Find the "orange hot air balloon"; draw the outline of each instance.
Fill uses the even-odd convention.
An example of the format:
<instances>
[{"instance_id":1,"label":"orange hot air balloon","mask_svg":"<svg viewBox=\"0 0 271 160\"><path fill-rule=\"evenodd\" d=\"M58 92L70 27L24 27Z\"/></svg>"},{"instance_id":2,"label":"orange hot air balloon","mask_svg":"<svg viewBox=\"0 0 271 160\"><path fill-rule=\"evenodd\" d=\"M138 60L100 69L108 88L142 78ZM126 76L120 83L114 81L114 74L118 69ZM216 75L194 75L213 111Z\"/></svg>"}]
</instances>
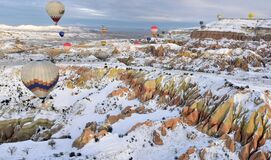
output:
<instances>
[{"instance_id":1,"label":"orange hot air balloon","mask_svg":"<svg viewBox=\"0 0 271 160\"><path fill-rule=\"evenodd\" d=\"M64 44L63 47L64 45L64 50L65 52L69 52L72 47L72 44L67 42L67 43Z\"/></svg>"},{"instance_id":2,"label":"orange hot air balloon","mask_svg":"<svg viewBox=\"0 0 271 160\"><path fill-rule=\"evenodd\" d=\"M151 28L151 32L153 37L157 37L157 36L159 29L157 26L152 26Z\"/></svg>"}]
</instances>

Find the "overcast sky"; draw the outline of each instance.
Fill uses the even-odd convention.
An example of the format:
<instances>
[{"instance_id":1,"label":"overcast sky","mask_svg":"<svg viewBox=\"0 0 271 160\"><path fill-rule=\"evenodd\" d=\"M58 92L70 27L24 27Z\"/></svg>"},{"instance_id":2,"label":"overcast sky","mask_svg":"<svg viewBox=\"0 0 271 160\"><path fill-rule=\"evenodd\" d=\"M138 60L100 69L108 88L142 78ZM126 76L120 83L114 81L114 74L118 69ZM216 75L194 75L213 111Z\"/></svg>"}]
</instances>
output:
<instances>
[{"instance_id":1,"label":"overcast sky","mask_svg":"<svg viewBox=\"0 0 271 160\"><path fill-rule=\"evenodd\" d=\"M216 19L216 15L220 14L226 17L247 17L248 12L254 12L257 17L270 17L271 13L271 0L60 0L65 4L66 12L59 25L77 25L100 26L102 24L115 27L145 27L154 24L160 25L163 27L177 27L193 25L197 24L201 20L208 22ZM52 23L45 10L45 6L49 0L0 0L0 4L1 8L0 13L0 23L14 25L24 24L43 25L51 25Z\"/></svg>"}]
</instances>

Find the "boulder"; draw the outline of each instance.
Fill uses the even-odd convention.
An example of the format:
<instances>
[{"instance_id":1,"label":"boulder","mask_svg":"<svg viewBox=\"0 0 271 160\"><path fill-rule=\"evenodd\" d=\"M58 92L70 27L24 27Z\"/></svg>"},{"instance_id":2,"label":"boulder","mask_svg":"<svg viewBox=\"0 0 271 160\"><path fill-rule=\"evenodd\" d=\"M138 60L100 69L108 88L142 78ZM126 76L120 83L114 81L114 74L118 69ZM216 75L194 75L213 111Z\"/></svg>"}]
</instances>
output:
<instances>
[{"instance_id":1,"label":"boulder","mask_svg":"<svg viewBox=\"0 0 271 160\"><path fill-rule=\"evenodd\" d=\"M153 131L153 140L154 144L159 145L163 145L163 141L160 136L160 135L157 131Z\"/></svg>"},{"instance_id":2,"label":"boulder","mask_svg":"<svg viewBox=\"0 0 271 160\"><path fill-rule=\"evenodd\" d=\"M12 142L16 142L30 140L34 140L36 141L41 140L45 140L49 139L52 135L58 131L60 129L55 129L53 128L54 124L54 122L47 119L39 119L33 122L33 118L27 118L25 119L18 119L10 120L0 121L0 143ZM45 129L41 135L40 131L39 131L41 127Z\"/></svg>"},{"instance_id":3,"label":"boulder","mask_svg":"<svg viewBox=\"0 0 271 160\"><path fill-rule=\"evenodd\" d=\"M120 88L116 90L115 90L108 95L108 97L123 97L127 92L128 94L129 90L128 88Z\"/></svg>"}]
</instances>

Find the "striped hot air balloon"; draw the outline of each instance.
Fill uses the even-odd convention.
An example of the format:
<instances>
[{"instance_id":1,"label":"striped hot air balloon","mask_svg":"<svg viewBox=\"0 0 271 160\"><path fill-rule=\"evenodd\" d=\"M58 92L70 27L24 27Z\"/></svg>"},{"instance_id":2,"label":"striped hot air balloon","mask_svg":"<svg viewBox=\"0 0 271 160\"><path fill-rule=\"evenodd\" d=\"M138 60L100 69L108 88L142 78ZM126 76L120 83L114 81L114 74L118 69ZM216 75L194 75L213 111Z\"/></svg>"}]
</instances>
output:
<instances>
[{"instance_id":1,"label":"striped hot air balloon","mask_svg":"<svg viewBox=\"0 0 271 160\"><path fill-rule=\"evenodd\" d=\"M47 4L46 9L46 10L48 14L55 23L56 26L63 15L64 15L65 11L65 7L61 2L57 1L53 0L55 1L51 1Z\"/></svg>"},{"instance_id":2,"label":"striped hot air balloon","mask_svg":"<svg viewBox=\"0 0 271 160\"><path fill-rule=\"evenodd\" d=\"M41 98L46 98L48 94L52 91L55 85L57 84L59 76L59 71L58 67L54 64L48 61L35 61L23 66L23 67L21 71L21 79L24 85L33 93L38 97Z\"/></svg>"},{"instance_id":3,"label":"striped hot air balloon","mask_svg":"<svg viewBox=\"0 0 271 160\"><path fill-rule=\"evenodd\" d=\"M108 29L106 27L102 26L100 31L102 36L106 36L106 35L108 31Z\"/></svg>"}]
</instances>

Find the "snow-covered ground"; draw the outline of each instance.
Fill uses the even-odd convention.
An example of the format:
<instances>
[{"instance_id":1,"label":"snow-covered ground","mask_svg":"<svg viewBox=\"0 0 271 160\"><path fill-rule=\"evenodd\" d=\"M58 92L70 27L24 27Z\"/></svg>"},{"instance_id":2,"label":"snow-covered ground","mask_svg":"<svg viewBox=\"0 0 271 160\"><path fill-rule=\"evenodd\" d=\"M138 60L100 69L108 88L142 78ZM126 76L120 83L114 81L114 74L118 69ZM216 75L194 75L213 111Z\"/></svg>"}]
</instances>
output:
<instances>
[{"instance_id":1,"label":"snow-covered ground","mask_svg":"<svg viewBox=\"0 0 271 160\"><path fill-rule=\"evenodd\" d=\"M134 44L126 39L115 39L107 40L107 46L102 46L100 42L100 35L77 27L57 27L19 26L15 27L0 25L0 103L0 121L33 117L33 121L40 119L46 119L54 121L54 126L62 125L61 129L52 135L50 139L45 141L35 141L29 140L18 142L0 144L0 160L13 159L90 159L142 160L159 159L164 160L175 159L186 152L191 147L195 147L197 152L190 154L190 159L200 159L199 152L204 149L206 159L237 159L242 146L238 142L235 151L231 152L226 148L223 140L203 134L194 127L181 122L174 130L168 129L166 136L162 136L163 145L156 145L153 141L153 131L158 130L169 119L180 117L181 107L161 107L157 98L144 102L139 99L129 99L127 95L120 97L107 96L114 91L123 87L131 89L130 85L118 79L111 79L106 76L100 78L88 80L84 87L67 87L68 80L78 76L71 67L85 67L90 70L103 69L107 71L113 68L127 70L139 71L145 74L145 79L154 79L161 75L165 76L165 84L171 80L178 82L184 79L196 84L201 95L209 91L220 97L226 94L234 97L236 104L242 104L249 115L263 104L271 105L265 92L271 91L271 70L270 55L266 54L271 52L270 42L245 42L225 40L218 41L212 40L191 40L186 34L185 40L180 44L163 39L153 39L151 43L142 40L141 44ZM20 70L23 65L34 60L49 60L53 49L57 50L55 55L51 57L60 68L60 80L43 105L42 100L35 97L22 83L20 77ZM97 141L93 139L80 149L72 147L73 142L81 135L88 122L97 122L98 126L105 124L109 115L119 115L128 105L135 109L142 106L152 111L143 114L135 113L111 125L112 131ZM63 52L63 42L71 42L74 47L67 53ZM153 121L153 126L142 125L130 132L129 131L134 125L148 121ZM64 39L57 35L60 30L66 31ZM263 146L265 151L271 151L270 145ZM48 145L51 138L55 143L54 147ZM192 139L188 136L192 134L196 136ZM67 135L71 138L60 138ZM254 103L259 99L259 104ZM270 139L265 143L270 144ZM73 151L76 156L71 156Z\"/></svg>"}]
</instances>

